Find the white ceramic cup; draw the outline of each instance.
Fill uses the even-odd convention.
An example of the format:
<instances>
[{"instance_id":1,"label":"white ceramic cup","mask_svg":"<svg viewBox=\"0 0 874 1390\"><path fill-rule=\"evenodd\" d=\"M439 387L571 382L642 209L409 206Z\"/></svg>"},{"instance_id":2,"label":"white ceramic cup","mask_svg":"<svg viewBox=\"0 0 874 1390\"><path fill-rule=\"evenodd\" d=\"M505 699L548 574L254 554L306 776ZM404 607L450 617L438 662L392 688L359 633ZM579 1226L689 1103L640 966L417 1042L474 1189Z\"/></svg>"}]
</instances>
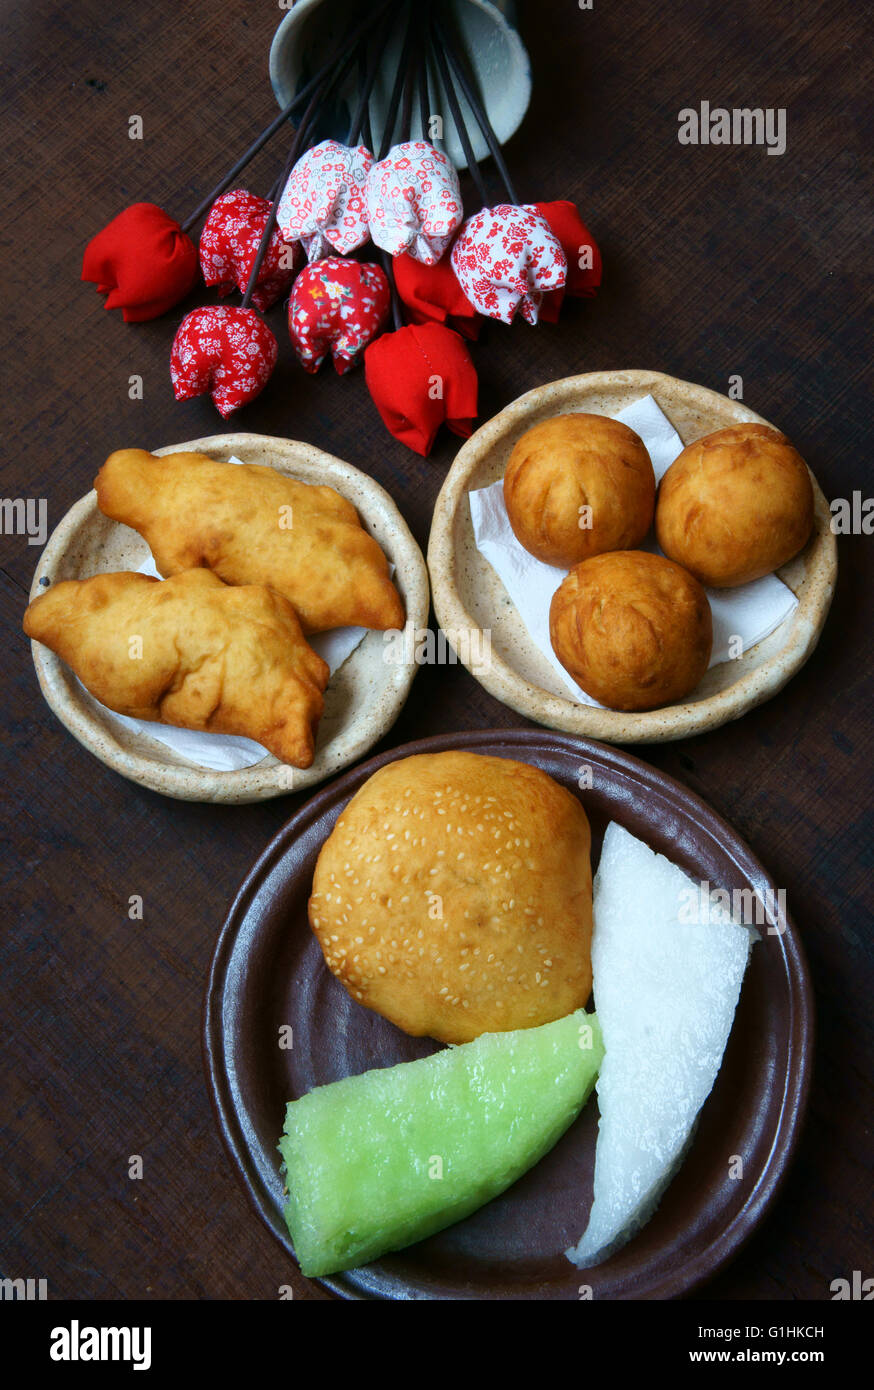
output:
<instances>
[{"instance_id":1,"label":"white ceramic cup","mask_svg":"<svg viewBox=\"0 0 874 1390\"><path fill-rule=\"evenodd\" d=\"M522 41L506 15L515 8L508 0L452 0L455 22L477 81L478 89L499 143L503 144L519 127L529 104L531 88L530 62ZM329 57L333 47L362 18L361 0L299 0L280 22L271 45L269 70L272 86L280 107L286 107L296 92ZM400 22L388 37L369 104L370 120L375 150L379 150L385 116L403 46L404 24ZM354 65L339 89L332 94L315 137L345 140L355 103L359 74ZM429 112L443 117L443 140L437 142L458 168L466 168L466 161L433 58L429 66ZM462 93L457 94L475 158L479 161L488 157L488 146ZM418 95L413 105L411 138L423 138Z\"/></svg>"}]
</instances>

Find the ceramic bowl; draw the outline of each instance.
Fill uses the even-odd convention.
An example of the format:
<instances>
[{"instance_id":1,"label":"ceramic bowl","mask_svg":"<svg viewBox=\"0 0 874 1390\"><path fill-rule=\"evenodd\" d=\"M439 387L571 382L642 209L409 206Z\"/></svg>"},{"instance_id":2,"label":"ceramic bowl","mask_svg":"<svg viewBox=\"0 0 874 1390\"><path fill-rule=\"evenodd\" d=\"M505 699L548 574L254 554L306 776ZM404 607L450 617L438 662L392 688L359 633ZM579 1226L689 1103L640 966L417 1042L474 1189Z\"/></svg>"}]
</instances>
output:
<instances>
[{"instance_id":1,"label":"ceramic bowl","mask_svg":"<svg viewBox=\"0 0 874 1390\"><path fill-rule=\"evenodd\" d=\"M475 546L467 494L502 479L515 440L536 423L561 413L578 411L614 415L641 397L651 394L686 444L735 422L766 422L746 405L709 389L655 372L632 370L591 373L555 381L525 394L476 431L458 453L436 502L428 550L435 613L443 630L471 637L458 656L487 690L522 715L548 727L614 743L658 742L683 738L721 726L775 695L808 659L822 630L836 583L837 555L828 502L811 474L815 501L814 530L806 548L777 573L799 599L794 612L772 633L736 659L711 667L693 693L680 703L641 713L617 712L575 702L532 639L493 568ZM490 660L466 661L471 651L479 657L484 649L483 633L490 633Z\"/></svg>"},{"instance_id":2,"label":"ceramic bowl","mask_svg":"<svg viewBox=\"0 0 874 1390\"><path fill-rule=\"evenodd\" d=\"M314 786L362 757L391 727L403 706L417 668L412 657L387 661L384 633L372 630L332 676L325 694L325 711L318 731L315 760L308 769L291 769L268 753L257 765L234 771L216 771L197 766L148 735L130 730L88 694L63 661L43 644L32 643L39 684L50 707L73 735L105 764L143 786L182 800L236 803L255 801ZM373 534L395 569L394 578L405 603L407 618L418 628L428 627L429 583L422 554L389 494L369 476L341 460L305 443L247 433L228 433L160 448L158 454L193 450L224 461L233 456L245 463L268 465L310 484L329 484L355 505L364 527ZM147 544L135 531L101 514L93 490L71 508L51 536L43 552L32 584L31 599L60 580L87 578L98 573L139 567L149 554Z\"/></svg>"}]
</instances>

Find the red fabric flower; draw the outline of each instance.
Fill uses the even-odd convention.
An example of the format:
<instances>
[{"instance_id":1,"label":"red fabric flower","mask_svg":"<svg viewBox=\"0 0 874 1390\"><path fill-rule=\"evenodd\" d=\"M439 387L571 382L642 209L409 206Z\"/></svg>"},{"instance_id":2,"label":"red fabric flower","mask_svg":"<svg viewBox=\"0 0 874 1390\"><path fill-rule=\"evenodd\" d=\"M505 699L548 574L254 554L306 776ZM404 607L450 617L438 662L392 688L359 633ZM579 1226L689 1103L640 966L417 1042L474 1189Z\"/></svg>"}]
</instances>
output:
<instances>
[{"instance_id":1,"label":"red fabric flower","mask_svg":"<svg viewBox=\"0 0 874 1390\"><path fill-rule=\"evenodd\" d=\"M561 245L567 260L567 279L564 287L544 294L540 310L540 318L549 322L557 321L561 304L565 293L578 297L593 297L600 285L602 278L602 259L597 243L581 218L575 204L566 200L534 204L533 209L546 219L550 229Z\"/></svg>"},{"instance_id":2,"label":"red fabric flower","mask_svg":"<svg viewBox=\"0 0 874 1390\"><path fill-rule=\"evenodd\" d=\"M435 322L445 324L469 339L477 339L481 321L480 317L465 295L452 268L448 252L434 265L428 266L406 254L397 256L393 262L396 289L415 323Z\"/></svg>"},{"instance_id":3,"label":"red fabric flower","mask_svg":"<svg viewBox=\"0 0 874 1390\"><path fill-rule=\"evenodd\" d=\"M88 243L83 257L82 280L95 283L99 293L107 295L104 306L108 310L121 308L125 322L145 321L158 317L187 295L195 283L198 271L197 249L179 224L154 203L137 203L124 210Z\"/></svg>"},{"instance_id":4,"label":"red fabric flower","mask_svg":"<svg viewBox=\"0 0 874 1390\"><path fill-rule=\"evenodd\" d=\"M171 376L176 400L186 400L209 392L219 412L225 419L234 411L257 397L270 377L277 360L278 348L275 336L257 313L250 309L232 306L210 306L195 310L184 318L176 334L171 353Z\"/></svg>"},{"instance_id":5,"label":"red fabric flower","mask_svg":"<svg viewBox=\"0 0 874 1390\"><path fill-rule=\"evenodd\" d=\"M574 203L566 200L558 200L552 202L535 204L535 208L547 221L553 234L559 240L567 260L566 293L573 296L592 297L602 282L602 259L596 241L582 220Z\"/></svg>"},{"instance_id":6,"label":"red fabric flower","mask_svg":"<svg viewBox=\"0 0 874 1390\"><path fill-rule=\"evenodd\" d=\"M466 296L480 313L510 324L518 311L530 324L537 324L543 293L564 287L567 273L566 258L546 219L531 207L499 204L492 208L484 208L466 222L452 249L452 266Z\"/></svg>"},{"instance_id":7,"label":"red fabric flower","mask_svg":"<svg viewBox=\"0 0 874 1390\"><path fill-rule=\"evenodd\" d=\"M245 293L272 206L269 200L259 197L244 189L235 189L221 195L212 206L200 237L199 250L201 272L207 286L217 286L220 296L225 297L236 287L241 294ZM273 231L250 303L256 309L264 313L290 288L300 253L298 243L286 243L278 231Z\"/></svg>"},{"instance_id":8,"label":"red fabric flower","mask_svg":"<svg viewBox=\"0 0 874 1390\"><path fill-rule=\"evenodd\" d=\"M365 372L368 389L388 430L411 449L426 457L430 452L438 429L444 421L453 432L463 437L469 437L477 411L477 374L466 345L457 333L443 325L427 323L420 325L409 325L379 338L365 351Z\"/></svg>"},{"instance_id":9,"label":"red fabric flower","mask_svg":"<svg viewBox=\"0 0 874 1390\"><path fill-rule=\"evenodd\" d=\"M381 329L387 317L390 306L390 288L384 272L378 265L337 257L328 257L312 263L303 269L297 279L289 303L289 332L297 357L308 372L316 372L330 350L337 373L342 374L355 365L362 351Z\"/></svg>"}]
</instances>

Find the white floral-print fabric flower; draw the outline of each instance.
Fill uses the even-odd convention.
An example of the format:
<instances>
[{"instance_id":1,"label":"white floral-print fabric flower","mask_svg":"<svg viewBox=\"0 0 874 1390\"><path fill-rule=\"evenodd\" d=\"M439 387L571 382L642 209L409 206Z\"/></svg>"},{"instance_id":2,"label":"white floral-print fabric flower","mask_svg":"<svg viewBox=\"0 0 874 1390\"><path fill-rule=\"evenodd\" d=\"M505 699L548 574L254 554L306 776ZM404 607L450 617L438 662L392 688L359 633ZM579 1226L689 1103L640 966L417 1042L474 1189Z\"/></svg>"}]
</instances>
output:
<instances>
[{"instance_id":1,"label":"white floral-print fabric flower","mask_svg":"<svg viewBox=\"0 0 874 1390\"><path fill-rule=\"evenodd\" d=\"M385 158L371 167L367 188L367 208L371 237L375 244L394 256L406 253L428 266L439 261L464 217L457 173L450 160L427 141L408 141L394 146Z\"/></svg>"},{"instance_id":2,"label":"white floral-print fabric flower","mask_svg":"<svg viewBox=\"0 0 874 1390\"><path fill-rule=\"evenodd\" d=\"M563 250L544 217L532 207L499 204L482 210L466 222L453 247L451 255L452 266L466 296L480 313L509 324L518 311L531 324L537 323L543 294L564 286L567 274L567 261Z\"/></svg>"},{"instance_id":3,"label":"white floral-print fabric flower","mask_svg":"<svg viewBox=\"0 0 874 1390\"><path fill-rule=\"evenodd\" d=\"M374 157L365 146L349 147L332 140L325 140L305 153L294 167L280 198L277 221L284 240L300 240L310 263L335 254L347 255L368 241L366 185Z\"/></svg>"}]
</instances>

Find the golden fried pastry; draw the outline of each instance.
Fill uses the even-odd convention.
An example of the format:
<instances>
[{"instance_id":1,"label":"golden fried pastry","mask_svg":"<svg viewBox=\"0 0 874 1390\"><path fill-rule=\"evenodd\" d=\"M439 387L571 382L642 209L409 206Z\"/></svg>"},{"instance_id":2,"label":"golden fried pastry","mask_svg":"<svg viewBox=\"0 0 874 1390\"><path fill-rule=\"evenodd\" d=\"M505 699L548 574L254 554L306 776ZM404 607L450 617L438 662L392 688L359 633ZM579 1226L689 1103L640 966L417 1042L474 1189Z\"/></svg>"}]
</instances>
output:
<instances>
[{"instance_id":1,"label":"golden fried pastry","mask_svg":"<svg viewBox=\"0 0 874 1390\"><path fill-rule=\"evenodd\" d=\"M385 557L376 540L363 529L354 506L331 487L305 484L268 467L220 462L198 453L176 453L161 457L134 449L117 451L108 458L95 479L99 508L107 515L134 528L147 540L159 571L166 577L194 567L208 567L229 585L266 584L285 596L294 606L306 633L342 626L360 626L382 630L404 627L404 610Z\"/></svg>"},{"instance_id":2,"label":"golden fried pastry","mask_svg":"<svg viewBox=\"0 0 874 1390\"><path fill-rule=\"evenodd\" d=\"M719 430L686 447L661 480L656 511L656 532L661 549L706 585L719 588L742 585L769 573L789 561L806 543L813 527L814 499L809 472L801 456L780 432L761 424L747 422Z\"/></svg>"},{"instance_id":3,"label":"golden fried pastry","mask_svg":"<svg viewBox=\"0 0 874 1390\"><path fill-rule=\"evenodd\" d=\"M523 434L513 448L504 479L504 498L511 527L520 543L539 560L565 569L604 551L635 548L644 539L652 523L655 498L655 477L649 454L640 437L629 426L606 416L576 412L541 421Z\"/></svg>"},{"instance_id":4,"label":"golden fried pastry","mask_svg":"<svg viewBox=\"0 0 874 1390\"><path fill-rule=\"evenodd\" d=\"M461 1044L485 1032L531 1027L562 1017L585 1003L591 990L592 895L589 822L577 798L536 767L501 758L455 751L413 756L392 763L375 773L351 800L319 854L308 915L328 965L354 998L411 1034Z\"/></svg>"},{"instance_id":5,"label":"golden fried pastry","mask_svg":"<svg viewBox=\"0 0 874 1390\"><path fill-rule=\"evenodd\" d=\"M106 573L86 580L61 582L36 598L26 610L23 626L27 635L56 651L99 702L124 715L192 729L247 736L260 743L282 761L303 768L313 762L315 733L321 714L330 668L306 643L294 610L285 598L264 586L227 587L209 569L191 570L163 582L136 572Z\"/></svg>"},{"instance_id":6,"label":"golden fried pastry","mask_svg":"<svg viewBox=\"0 0 874 1390\"><path fill-rule=\"evenodd\" d=\"M707 596L698 581L681 567L664 557L640 551L623 551L593 557L574 568L553 595L550 611L550 636L555 655L585 692L610 709L625 711L647 710L680 700L696 687L708 666L712 644L712 616Z\"/></svg>"}]
</instances>

